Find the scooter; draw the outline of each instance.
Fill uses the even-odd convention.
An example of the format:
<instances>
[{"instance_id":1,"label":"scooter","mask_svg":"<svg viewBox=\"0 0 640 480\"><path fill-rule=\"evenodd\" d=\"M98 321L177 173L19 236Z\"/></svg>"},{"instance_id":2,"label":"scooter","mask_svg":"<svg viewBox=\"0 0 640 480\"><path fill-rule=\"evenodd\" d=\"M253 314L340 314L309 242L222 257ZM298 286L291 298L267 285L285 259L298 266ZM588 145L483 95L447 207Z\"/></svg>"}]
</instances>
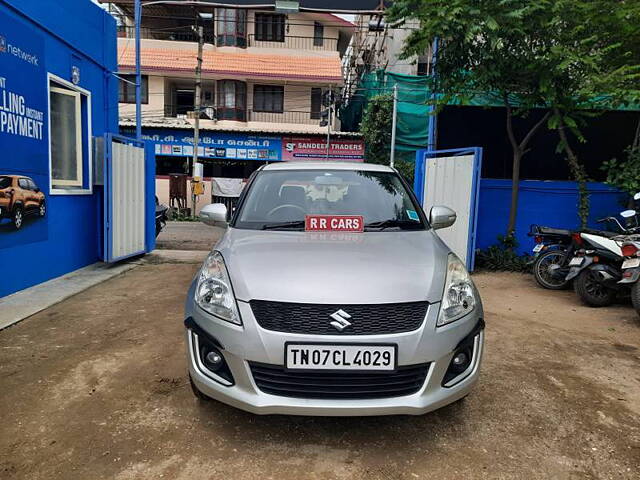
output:
<instances>
[{"instance_id":1,"label":"scooter","mask_svg":"<svg viewBox=\"0 0 640 480\"><path fill-rule=\"evenodd\" d=\"M632 303L635 310L640 316L640 235L629 236L622 244L621 249L624 259L622 266L622 278L618 284L631 287L630 294Z\"/></svg>"},{"instance_id":2,"label":"scooter","mask_svg":"<svg viewBox=\"0 0 640 480\"><path fill-rule=\"evenodd\" d=\"M621 247L629 237L639 232L637 214L635 210L628 210L620 213L622 217L626 219L627 227L622 226L616 218L610 217L601 221L614 221L623 234L613 236L600 233L584 232L580 233L578 237L574 237L575 254L568 264L570 270L565 280L569 281L574 280L574 288L577 294L584 303L593 307L601 307L611 305L620 291L628 289L628 285L619 283L622 279L622 265L625 257Z\"/></svg>"}]
</instances>

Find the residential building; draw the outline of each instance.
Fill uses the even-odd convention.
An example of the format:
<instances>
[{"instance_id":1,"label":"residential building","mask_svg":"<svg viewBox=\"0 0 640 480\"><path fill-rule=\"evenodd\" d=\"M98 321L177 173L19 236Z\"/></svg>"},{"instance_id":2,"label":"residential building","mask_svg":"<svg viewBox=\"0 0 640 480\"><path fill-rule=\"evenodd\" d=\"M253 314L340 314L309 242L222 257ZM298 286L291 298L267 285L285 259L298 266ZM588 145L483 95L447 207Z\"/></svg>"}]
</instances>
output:
<instances>
[{"instance_id":1,"label":"residential building","mask_svg":"<svg viewBox=\"0 0 640 480\"><path fill-rule=\"evenodd\" d=\"M334 114L329 121L322 116L331 100L338 100L344 83L341 60L350 42L355 26L342 18L326 13L297 13L285 14L267 10L190 7L175 5L154 5L143 7L141 35L142 99L143 139L155 142L158 176L189 171L190 158L193 154L193 132L195 120L195 76L198 46L197 25L203 27L202 87L200 125L199 161L204 164L204 176L245 178L263 163L271 161L321 158L363 160L363 144L357 134L341 133L339 121ZM113 0L109 8L119 21L118 61L120 78L120 125L123 132L131 136L135 126L135 58L133 4L132 0ZM329 149L325 140L330 133Z\"/></svg>"}]
</instances>

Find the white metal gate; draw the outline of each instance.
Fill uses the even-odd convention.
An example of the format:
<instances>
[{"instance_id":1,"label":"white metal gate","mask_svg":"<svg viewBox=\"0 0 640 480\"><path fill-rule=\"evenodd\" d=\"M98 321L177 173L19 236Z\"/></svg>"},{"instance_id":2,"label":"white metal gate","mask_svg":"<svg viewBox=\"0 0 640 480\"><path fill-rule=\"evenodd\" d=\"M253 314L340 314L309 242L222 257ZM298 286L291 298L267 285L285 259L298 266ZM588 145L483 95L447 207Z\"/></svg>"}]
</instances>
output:
<instances>
[{"instance_id":1,"label":"white metal gate","mask_svg":"<svg viewBox=\"0 0 640 480\"><path fill-rule=\"evenodd\" d=\"M457 215L456 223L452 227L438 231L438 235L467 266L468 270L473 270L475 255L475 241L481 158L481 148L470 148L427 152L423 151L422 189L421 194L424 211L428 213L434 205L443 205L453 209Z\"/></svg>"},{"instance_id":2,"label":"white metal gate","mask_svg":"<svg viewBox=\"0 0 640 480\"><path fill-rule=\"evenodd\" d=\"M145 231L146 227L145 208L145 155L143 143L128 138L108 135L105 140L105 154L104 177L105 181L104 198L105 203L104 248L104 261L113 262L145 252Z\"/></svg>"}]
</instances>

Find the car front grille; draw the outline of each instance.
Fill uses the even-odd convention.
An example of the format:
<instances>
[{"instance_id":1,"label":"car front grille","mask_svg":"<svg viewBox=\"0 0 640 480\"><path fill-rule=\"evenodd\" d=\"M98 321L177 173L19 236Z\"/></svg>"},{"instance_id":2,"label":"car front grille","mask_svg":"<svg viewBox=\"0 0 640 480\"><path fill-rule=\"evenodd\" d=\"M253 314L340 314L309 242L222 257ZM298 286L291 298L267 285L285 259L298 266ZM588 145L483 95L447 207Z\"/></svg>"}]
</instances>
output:
<instances>
[{"instance_id":1,"label":"car front grille","mask_svg":"<svg viewBox=\"0 0 640 480\"><path fill-rule=\"evenodd\" d=\"M402 333L416 330L423 324L428 308L428 302L391 303L383 304L313 304L280 302L257 300L251 300L250 305L257 322L264 329L281 332L320 335L368 335ZM348 321L349 325L341 331L330 324L334 319L330 316L340 310L349 314Z\"/></svg>"},{"instance_id":2,"label":"car front grille","mask_svg":"<svg viewBox=\"0 0 640 480\"><path fill-rule=\"evenodd\" d=\"M249 363L255 383L262 392L273 395L289 397L313 399L374 399L406 396L418 392L425 382L429 364L401 367L394 372L315 372L303 372L289 371L280 366L257 363Z\"/></svg>"}]
</instances>

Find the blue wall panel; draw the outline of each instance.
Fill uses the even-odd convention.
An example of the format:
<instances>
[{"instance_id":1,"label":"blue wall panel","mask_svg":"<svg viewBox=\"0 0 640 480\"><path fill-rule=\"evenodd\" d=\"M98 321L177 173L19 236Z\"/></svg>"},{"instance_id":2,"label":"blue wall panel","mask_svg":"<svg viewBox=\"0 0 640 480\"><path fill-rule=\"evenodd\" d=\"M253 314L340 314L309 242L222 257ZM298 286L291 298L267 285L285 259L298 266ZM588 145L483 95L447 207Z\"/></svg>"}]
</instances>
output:
<instances>
[{"instance_id":1,"label":"blue wall panel","mask_svg":"<svg viewBox=\"0 0 640 480\"><path fill-rule=\"evenodd\" d=\"M526 235L531 224L539 224L552 227L571 229L579 229L580 222L577 214L578 194L576 182L546 181L521 181L516 233L520 253L530 252L534 241ZM497 236L505 233L508 222L511 194L511 180L481 179L480 203L478 219L477 248L483 249L497 243ZM624 207L625 195L608 186L598 183L590 183L588 187L590 194L590 209L589 226L598 228L597 219L607 216L617 215Z\"/></svg>"},{"instance_id":2,"label":"blue wall panel","mask_svg":"<svg viewBox=\"0 0 640 480\"><path fill-rule=\"evenodd\" d=\"M92 124L91 136L101 136L106 132L118 132L117 79L111 75L117 68L116 28L114 19L88 0L9 0L0 4L0 12L18 22L23 22L45 39L44 60L45 70L70 82L72 65L80 66L80 81L78 86L91 92ZM11 275L0 281L0 297L64 274L98 261L100 254L102 190L94 188L94 193L90 195L47 195L48 205L48 235L46 240L25 244L19 244L0 249L0 265L4 271L12 271ZM2 150L11 149L10 141L3 137ZM37 81L29 78L23 78L24 82ZM46 83L42 82L41 88L46 90Z\"/></svg>"}]
</instances>

